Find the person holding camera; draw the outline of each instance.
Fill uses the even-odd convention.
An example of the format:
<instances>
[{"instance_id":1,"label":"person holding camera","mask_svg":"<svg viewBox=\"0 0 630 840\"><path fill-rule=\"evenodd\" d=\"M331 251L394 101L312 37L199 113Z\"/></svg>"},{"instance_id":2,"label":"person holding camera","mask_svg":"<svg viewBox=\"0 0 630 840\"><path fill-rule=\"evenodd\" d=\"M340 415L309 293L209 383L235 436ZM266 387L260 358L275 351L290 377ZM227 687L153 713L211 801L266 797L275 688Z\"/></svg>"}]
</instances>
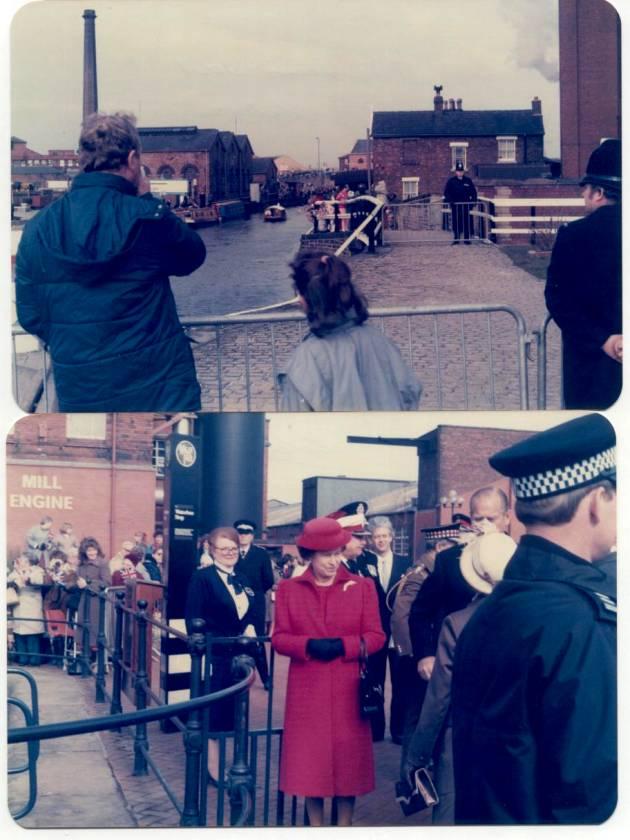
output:
<instances>
[{"instance_id":1,"label":"person holding camera","mask_svg":"<svg viewBox=\"0 0 630 840\"><path fill-rule=\"evenodd\" d=\"M7 577L7 585L16 589L19 599L13 608L13 624L12 629L15 642L16 664L28 666L38 666L41 660L40 649L45 628L44 621L42 589L45 581L44 571L39 564L38 558L35 554L22 553L14 560L13 569Z\"/></svg>"}]
</instances>

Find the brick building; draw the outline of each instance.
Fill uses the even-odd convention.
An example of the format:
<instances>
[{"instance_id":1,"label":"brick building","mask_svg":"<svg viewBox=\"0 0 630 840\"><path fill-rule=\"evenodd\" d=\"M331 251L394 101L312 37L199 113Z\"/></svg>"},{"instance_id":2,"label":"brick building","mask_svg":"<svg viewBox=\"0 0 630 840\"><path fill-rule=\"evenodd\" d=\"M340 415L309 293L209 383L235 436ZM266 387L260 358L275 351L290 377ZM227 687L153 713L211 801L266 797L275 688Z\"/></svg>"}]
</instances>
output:
<instances>
[{"instance_id":1,"label":"brick building","mask_svg":"<svg viewBox=\"0 0 630 840\"><path fill-rule=\"evenodd\" d=\"M249 186L252 180L252 168L253 150L247 136L214 129L200 129L195 126L177 127L152 127L139 129L142 146L142 158L150 177L168 180L175 179L184 179L188 181L190 195L202 206L217 200L241 199L245 201L249 199Z\"/></svg>"},{"instance_id":2,"label":"brick building","mask_svg":"<svg viewBox=\"0 0 630 840\"><path fill-rule=\"evenodd\" d=\"M7 436L7 551L10 558L23 548L27 530L45 515L53 517L53 531L66 521L71 522L77 537L94 536L100 542L107 556L111 556L123 540L131 537L137 529L152 534L156 519L156 500L160 486L158 449L155 439L156 429L164 423L164 417L150 414L122 414L55 414L27 416L18 421Z\"/></svg>"},{"instance_id":3,"label":"brick building","mask_svg":"<svg viewBox=\"0 0 630 840\"><path fill-rule=\"evenodd\" d=\"M498 486L506 492L512 509L514 501L509 481L500 475L489 466L488 459L494 452L523 440L532 433L527 431L464 426L439 425L432 431L410 442L409 457L418 458L418 482L406 483L383 493L382 483L375 483L375 493L343 498L345 503L361 497L369 504L368 516L380 514L389 516L394 527L396 549L402 553L412 551L417 557L425 546L421 529L449 522L454 512L468 512L470 496L479 488L490 485ZM301 504L277 505L269 511L266 532L267 539L272 542L290 543L300 531L303 518L304 498ZM512 516L511 534L516 540L523 532L523 526ZM303 491L313 482L312 478L304 480ZM454 504L449 501L451 491L455 491ZM339 483L342 487L348 480L340 477Z\"/></svg>"},{"instance_id":4,"label":"brick building","mask_svg":"<svg viewBox=\"0 0 630 840\"><path fill-rule=\"evenodd\" d=\"M559 0L560 111L561 149L563 176L569 178L580 178L585 171L589 156L603 138L619 138L621 127L621 26L619 17L613 6L606 0Z\"/></svg>"},{"instance_id":5,"label":"brick building","mask_svg":"<svg viewBox=\"0 0 630 840\"><path fill-rule=\"evenodd\" d=\"M76 150L50 150L44 153L37 152L29 148L26 141L18 137L11 136L11 179L16 189L27 189L30 185L35 189L44 189L49 181L69 181L79 170L78 155Z\"/></svg>"},{"instance_id":6,"label":"brick building","mask_svg":"<svg viewBox=\"0 0 630 840\"><path fill-rule=\"evenodd\" d=\"M529 110L487 110L465 111L461 99L447 100L442 97L440 86L436 86L432 111L408 111L374 112L372 126L372 163L375 181L384 180L388 191L403 200L423 195L442 195L445 183L459 161L474 178L484 166L494 166L493 177L500 177L502 167L519 167L519 177L539 177L547 171L543 156L544 130L541 101L535 97Z\"/></svg>"},{"instance_id":7,"label":"brick building","mask_svg":"<svg viewBox=\"0 0 630 840\"><path fill-rule=\"evenodd\" d=\"M355 170L367 170L369 167L369 151L367 139L358 139L349 153L339 157L339 172L345 172Z\"/></svg>"}]
</instances>

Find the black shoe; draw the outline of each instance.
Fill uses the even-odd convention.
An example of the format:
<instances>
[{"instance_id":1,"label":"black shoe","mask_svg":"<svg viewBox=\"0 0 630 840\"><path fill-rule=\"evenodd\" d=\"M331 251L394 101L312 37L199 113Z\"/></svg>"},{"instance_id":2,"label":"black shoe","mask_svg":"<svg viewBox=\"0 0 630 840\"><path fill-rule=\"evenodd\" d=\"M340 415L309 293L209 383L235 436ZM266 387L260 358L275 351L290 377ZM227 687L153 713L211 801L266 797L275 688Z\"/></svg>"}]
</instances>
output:
<instances>
[{"instance_id":1,"label":"black shoe","mask_svg":"<svg viewBox=\"0 0 630 840\"><path fill-rule=\"evenodd\" d=\"M464 243L465 245L469 245L472 243L468 240L465 240Z\"/></svg>"},{"instance_id":2,"label":"black shoe","mask_svg":"<svg viewBox=\"0 0 630 840\"><path fill-rule=\"evenodd\" d=\"M459 245L459 240L454 240L451 244L452 246Z\"/></svg>"}]
</instances>

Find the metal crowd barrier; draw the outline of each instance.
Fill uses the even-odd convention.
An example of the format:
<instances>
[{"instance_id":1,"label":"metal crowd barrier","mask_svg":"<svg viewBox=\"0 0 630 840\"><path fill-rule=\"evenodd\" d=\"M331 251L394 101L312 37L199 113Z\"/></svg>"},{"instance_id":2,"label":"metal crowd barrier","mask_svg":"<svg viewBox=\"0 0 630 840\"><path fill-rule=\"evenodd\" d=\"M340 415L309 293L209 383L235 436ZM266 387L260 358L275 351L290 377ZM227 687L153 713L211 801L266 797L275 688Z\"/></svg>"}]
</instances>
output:
<instances>
[{"instance_id":1,"label":"metal crowd barrier","mask_svg":"<svg viewBox=\"0 0 630 840\"><path fill-rule=\"evenodd\" d=\"M388 203L384 209L384 244L450 244L452 240L453 214L468 233L468 237L462 237L487 243L492 241L491 210L489 202L481 199L476 202L449 203L444 201L427 198L421 198L413 201Z\"/></svg>"},{"instance_id":2,"label":"metal crowd barrier","mask_svg":"<svg viewBox=\"0 0 630 840\"><path fill-rule=\"evenodd\" d=\"M372 320L397 344L407 362L422 381L424 389L420 408L426 410L460 410L527 409L530 403L527 362L527 353L532 340L521 312L508 304L375 308L370 309ZM182 323L192 339L198 378L201 385L203 411L278 411L281 403L280 376L292 352L303 338L308 326L303 312L289 311L243 315L183 318ZM49 374L46 353L40 350L43 381L40 389L45 410L52 410L52 378ZM540 360L546 354L546 328L541 334L543 343L538 345L538 377L544 376ZM545 408L545 382L538 381L537 408ZM21 404L16 360L16 400ZM21 408L35 410L37 406L30 404Z\"/></svg>"},{"instance_id":3,"label":"metal crowd barrier","mask_svg":"<svg viewBox=\"0 0 630 840\"><path fill-rule=\"evenodd\" d=\"M28 761L25 766L9 769L9 773L29 772L29 794L27 802L12 816L17 820L29 813L35 805L37 792L36 767L41 740L108 730L117 731L134 725L134 748L133 775L146 775L151 768L179 815L181 827L206 825L207 743L204 752L202 716L210 704L229 696L236 696L233 761L229 771L227 788L230 799L230 825L238 826L250 823L254 805L253 784L248 764L248 719L249 689L254 679L254 661L245 654L235 655L233 662L234 684L219 691L203 693L202 662L205 656L208 669L207 640L204 630L206 624L200 618L193 621L193 632L189 637L146 615L147 601L139 601L135 611L124 606L124 592L117 592L115 598L115 636L112 648L106 643L105 626L106 587L101 586L98 594L85 588L80 629L82 636L81 677L95 677L95 703L109 702L109 715L93 718L43 725L38 723L36 686L32 677L22 668L10 668L9 673L25 676L32 685L32 707L17 698L9 698L9 702L22 710L27 726L8 730L8 744L25 743L29 744ZM190 700L166 705L150 691L147 670L147 629L149 625L186 641L191 658ZM184 734L185 780L183 802L178 798L149 753L147 723L167 719L175 721ZM123 661L123 617L126 612L136 624L136 671ZM99 598L97 653L94 672L90 664L90 604L93 597ZM122 684L125 671L133 681L136 711L122 713ZM106 688L106 658L110 654L112 662L111 692ZM152 708L149 704L153 700L160 704ZM203 769L201 761L205 753L206 759ZM186 722L180 720L185 714Z\"/></svg>"}]
</instances>

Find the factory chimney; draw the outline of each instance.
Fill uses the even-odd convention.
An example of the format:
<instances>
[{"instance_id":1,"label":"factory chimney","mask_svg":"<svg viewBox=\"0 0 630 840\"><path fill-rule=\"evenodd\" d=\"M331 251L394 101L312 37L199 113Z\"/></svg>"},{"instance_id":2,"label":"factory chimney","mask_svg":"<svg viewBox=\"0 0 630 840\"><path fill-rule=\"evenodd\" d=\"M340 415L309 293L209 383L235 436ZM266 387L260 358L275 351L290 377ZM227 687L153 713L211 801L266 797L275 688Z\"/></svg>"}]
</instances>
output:
<instances>
[{"instance_id":1,"label":"factory chimney","mask_svg":"<svg viewBox=\"0 0 630 840\"><path fill-rule=\"evenodd\" d=\"M85 22L84 27L84 67L83 90L83 121L89 115L98 110L97 78L96 51L95 26L96 15L94 10L84 10L83 17Z\"/></svg>"}]
</instances>

